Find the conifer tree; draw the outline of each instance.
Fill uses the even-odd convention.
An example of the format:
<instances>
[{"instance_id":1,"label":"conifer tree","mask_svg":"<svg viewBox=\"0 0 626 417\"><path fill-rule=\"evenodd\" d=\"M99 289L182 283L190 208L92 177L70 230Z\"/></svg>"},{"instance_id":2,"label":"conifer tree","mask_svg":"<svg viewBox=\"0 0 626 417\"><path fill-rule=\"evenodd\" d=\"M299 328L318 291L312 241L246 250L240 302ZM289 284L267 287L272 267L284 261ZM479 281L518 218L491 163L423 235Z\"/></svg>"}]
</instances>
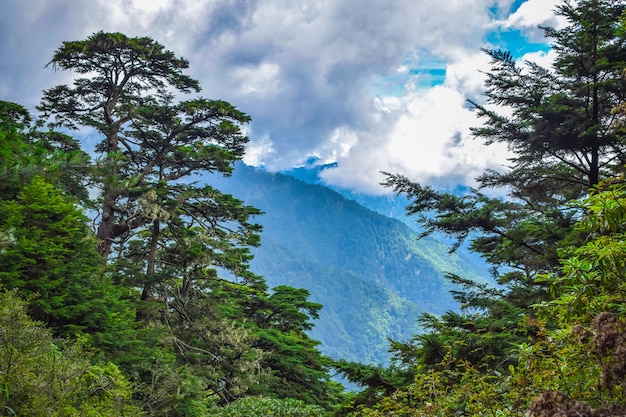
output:
<instances>
[{"instance_id":1,"label":"conifer tree","mask_svg":"<svg viewBox=\"0 0 626 417\"><path fill-rule=\"evenodd\" d=\"M507 366L514 366L517 358L516 345L533 339L544 328L535 326L533 305L550 299L549 285L544 278L548 274L559 274L560 248L579 245L583 236L573 227L582 214L576 207L565 205L568 201L586 196L599 181L622 171L626 143L623 130L615 128L618 117L614 110L623 104L626 92L623 70L626 65L626 43L620 19L625 9L623 2L607 0L564 1L555 11L569 22L563 29L545 28L545 35L552 39L557 58L549 69L530 62L520 64L511 53L499 50L485 50L492 60L492 68L487 74L485 102L472 101L477 114L485 124L472 130L476 138L484 140L487 145L497 142L506 143L514 154L507 169L501 172L487 171L477 179L481 188L503 189L509 192L508 199L491 198L479 189L460 195L442 192L415 182L401 175L388 174L384 184L412 199L407 211L420 217L426 233L442 232L456 239L455 249L469 239L469 247L491 263L501 288L495 289L482 288L460 277L451 277L464 287L454 295L462 304L461 313L450 312L440 318L423 317L431 333L418 336L410 344L394 343L393 347L401 363L437 372L438 383L453 384L463 381L485 382L496 373L507 373ZM468 410L462 395L453 400L453 394L445 402L451 407ZM407 398L428 398L427 394L416 385ZM428 373L417 376L422 383L428 383Z\"/></svg>"},{"instance_id":2,"label":"conifer tree","mask_svg":"<svg viewBox=\"0 0 626 417\"><path fill-rule=\"evenodd\" d=\"M66 42L54 53L51 66L86 76L75 80L72 86L59 86L46 91L39 109L54 121L53 126L93 128L103 139L95 148L98 157L87 176L99 194L96 205L98 250L106 271L120 287L139 291L137 299L138 349L120 355L117 360L142 388L136 396L146 410L155 415L202 415L211 403L223 404L256 392L283 397L293 396L327 406L338 394L337 385L329 382L327 360L317 351L317 344L304 333L310 326L306 312L315 316L319 307L305 300L309 293L283 287L270 296L264 280L249 270L250 247L260 244L260 226L251 221L260 211L204 183L209 174L231 174L234 162L242 158L247 140L240 127L251 119L226 101L197 98L175 102L174 92L200 91L198 82L182 73L189 63L149 38L129 38L122 34L99 32L82 41ZM270 309L274 318L269 324L256 321ZM296 306L276 301L291 293ZM280 323L273 321L280 316L286 318Z\"/></svg>"},{"instance_id":3,"label":"conifer tree","mask_svg":"<svg viewBox=\"0 0 626 417\"><path fill-rule=\"evenodd\" d=\"M69 128L87 127L94 129L103 136L95 150L100 154L90 179L101 190L98 228L99 250L104 262L108 259L114 244L121 243L136 229L144 226L152 220L149 216L137 212L137 201L154 181L170 182L205 172L230 172L234 161L242 157L247 138L242 135L238 126L249 121L249 117L226 102L201 98L174 104L170 88L185 93L200 90L198 82L182 73L189 61L177 57L158 43L148 37L130 38L122 34L98 32L85 40L66 42L56 51L50 63L52 67L92 76L76 79L72 87L63 85L46 90L39 109L46 116L54 117L55 124Z\"/></svg>"},{"instance_id":4,"label":"conifer tree","mask_svg":"<svg viewBox=\"0 0 626 417\"><path fill-rule=\"evenodd\" d=\"M75 140L58 132L42 131L31 125L30 114L22 107L14 103L0 102L0 152L3 156L0 166L3 180L0 197L0 287L18 291L30 301L30 313L33 318L44 323L58 336L88 335L108 355L120 349L132 338L134 312L126 296L128 289L114 287L109 277L101 275L100 258L95 249L95 241L89 229L88 222L77 196L85 196L80 173L87 159Z\"/></svg>"},{"instance_id":5,"label":"conifer tree","mask_svg":"<svg viewBox=\"0 0 626 417\"><path fill-rule=\"evenodd\" d=\"M99 259L87 225L87 220L75 203L41 178L36 176L30 183L25 185L14 200L0 200L0 229L11 233L13 241L4 247L0 257L0 282L4 288L20 290L25 296L32 297L31 313L34 318L45 323L59 334L69 334L79 331L104 333L113 332L117 324L110 322L113 317L126 321L129 329L132 318L123 306L120 311L114 304L115 295L120 296L120 291L112 288L106 277L101 277ZM108 337L114 338L111 333Z\"/></svg>"},{"instance_id":6,"label":"conifer tree","mask_svg":"<svg viewBox=\"0 0 626 417\"><path fill-rule=\"evenodd\" d=\"M510 53L502 51L486 51L492 58L493 68L487 73L486 92L487 105L475 104L477 115L485 119L485 125L474 129L474 135L487 143L506 142L514 152L509 168L501 172L488 171L477 179L482 188L503 188L510 192L509 198L503 201L476 190L462 196L438 192L431 188L415 183L400 175L389 174L384 184L414 200L407 209L410 214L436 213L422 219L428 234L437 231L457 237L457 245L471 236L470 248L495 266L505 267L509 270L499 277L500 283L509 283L517 303L527 306L540 300L532 288L537 285L535 278L538 274L551 271L558 263L557 249L571 233L578 214L563 205L571 199L585 196L598 181L621 171L626 143L623 133L615 129L616 116L614 110L626 98L626 84L622 74L626 61L626 42L618 20L625 8L621 2L598 0L582 0L574 4L566 0L555 12L565 17L570 24L562 29L545 28L546 36L552 39L558 57L551 68L543 68L530 62L521 67ZM509 117L499 113L493 106L502 106L510 111ZM576 239L575 233L569 238Z\"/></svg>"},{"instance_id":7,"label":"conifer tree","mask_svg":"<svg viewBox=\"0 0 626 417\"><path fill-rule=\"evenodd\" d=\"M556 8L556 14L565 18L569 24L562 29L544 28L546 37L550 39L557 56L551 68L544 68L530 61L521 66L509 52L498 50L485 50L492 60L492 69L487 73L486 90L487 104L502 106L512 111L510 117L474 102L478 115L485 120L484 126L474 129L475 136L484 139L486 143L505 142L515 154L511 160L511 169L504 173L488 172L480 179L483 186L490 187L513 186L515 195L539 201L553 199L558 201L583 195L601 180L621 170L626 160L624 155L626 146L623 136L615 130L616 116L614 110L626 99L626 81L623 76L623 70L626 65L626 36L620 24L624 6L623 2L610 0L581 0L576 2L566 1Z\"/></svg>"}]
</instances>

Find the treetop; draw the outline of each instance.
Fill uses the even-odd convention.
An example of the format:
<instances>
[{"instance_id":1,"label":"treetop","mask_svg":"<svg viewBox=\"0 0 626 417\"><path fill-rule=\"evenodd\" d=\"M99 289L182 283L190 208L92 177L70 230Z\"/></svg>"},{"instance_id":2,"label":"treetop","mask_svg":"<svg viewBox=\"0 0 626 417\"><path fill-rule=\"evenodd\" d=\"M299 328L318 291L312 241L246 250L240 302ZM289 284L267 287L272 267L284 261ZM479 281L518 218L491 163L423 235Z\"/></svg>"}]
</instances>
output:
<instances>
[{"instance_id":1,"label":"treetop","mask_svg":"<svg viewBox=\"0 0 626 417\"><path fill-rule=\"evenodd\" d=\"M182 70L188 68L189 63L186 59L176 57L172 51L168 50L161 44L148 37L128 37L121 33L108 33L100 31L81 41L65 41L60 48L55 51L52 59L46 66L52 65L53 69L70 70L83 74L95 72L110 80L123 82L135 76L142 76L142 81L153 87L163 87L163 78L175 88L183 92L200 91L199 83L190 77L182 74Z\"/></svg>"}]
</instances>

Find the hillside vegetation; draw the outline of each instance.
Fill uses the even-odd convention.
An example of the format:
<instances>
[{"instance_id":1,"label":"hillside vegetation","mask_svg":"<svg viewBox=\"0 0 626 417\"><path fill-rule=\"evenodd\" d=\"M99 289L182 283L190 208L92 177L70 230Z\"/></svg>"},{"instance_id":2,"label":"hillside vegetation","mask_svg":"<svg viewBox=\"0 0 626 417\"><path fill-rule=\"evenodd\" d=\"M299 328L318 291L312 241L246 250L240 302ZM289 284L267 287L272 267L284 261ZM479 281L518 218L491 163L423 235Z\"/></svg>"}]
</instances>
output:
<instances>
[{"instance_id":1,"label":"hillside vegetation","mask_svg":"<svg viewBox=\"0 0 626 417\"><path fill-rule=\"evenodd\" d=\"M238 163L231 177L207 179L211 184L243 200L265 212L257 219L263 227L260 246L252 250L251 268L273 286L283 284L306 288L310 291L311 300L324 305L310 335L321 341L320 350L332 358L387 364L390 358L388 339L407 341L412 335L421 331L416 318L423 313L441 314L457 307L449 291L454 287L445 278L446 273L466 274L468 278L484 283L488 276L475 264L455 253L449 253L449 246L432 238L419 239L419 234L401 222L371 211L323 186L305 183L286 175L270 173Z\"/></svg>"},{"instance_id":2,"label":"hillside vegetation","mask_svg":"<svg viewBox=\"0 0 626 417\"><path fill-rule=\"evenodd\" d=\"M282 285L269 289L264 279L250 270L251 248L259 245L261 227L252 220L260 211L217 189L189 181L193 176L210 173L228 175L244 153L247 140L240 129L250 118L227 102L199 97L175 102L171 90L187 93L201 90L197 82L182 73L188 63L149 38L130 38L122 34L99 32L82 41L64 42L52 57L51 66L79 74L72 86L60 85L45 91L39 110L45 119L35 121L19 103L0 102L0 284L2 295L0 343L0 410L7 415L101 415L210 416L241 398L260 399L254 404L313 413L332 409L342 397L342 387L331 379L332 359L319 353L317 342L308 335L322 305L309 301L309 290ZM102 138L92 159L75 138L62 132L79 128L90 128Z\"/></svg>"}]
</instances>

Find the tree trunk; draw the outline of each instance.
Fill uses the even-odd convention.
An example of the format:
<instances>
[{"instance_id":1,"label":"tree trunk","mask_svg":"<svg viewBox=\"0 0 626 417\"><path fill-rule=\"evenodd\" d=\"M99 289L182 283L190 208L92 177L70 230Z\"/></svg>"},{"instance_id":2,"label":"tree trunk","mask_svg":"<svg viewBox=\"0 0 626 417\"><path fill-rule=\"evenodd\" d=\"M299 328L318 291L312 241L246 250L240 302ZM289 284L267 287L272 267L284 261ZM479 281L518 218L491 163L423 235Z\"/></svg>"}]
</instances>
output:
<instances>
[{"instance_id":1,"label":"tree trunk","mask_svg":"<svg viewBox=\"0 0 626 417\"><path fill-rule=\"evenodd\" d=\"M115 210L113 205L114 201L114 197L111 192L105 189L101 220L97 230L97 237L99 241L98 250L99 253L102 258L102 262L105 266L111 253L112 244L115 238Z\"/></svg>"},{"instance_id":2,"label":"tree trunk","mask_svg":"<svg viewBox=\"0 0 626 417\"><path fill-rule=\"evenodd\" d=\"M146 281L144 284L141 296L141 300L143 301L147 300L150 296L155 278L156 264L158 241L160 234L160 221L156 218L153 222L149 251L147 260L146 277Z\"/></svg>"},{"instance_id":3,"label":"tree trunk","mask_svg":"<svg viewBox=\"0 0 626 417\"><path fill-rule=\"evenodd\" d=\"M107 150L107 154L105 162L107 171L104 175L110 179L104 182L102 213L101 221L98 226L97 235L99 242L98 251L102 258L103 265L106 265L110 255L112 246L115 238L119 237L119 231L116 230L116 215L115 204L117 196L114 190L114 185L117 178L117 163L114 158L109 157L111 153L117 151L118 145L118 128L114 132L107 134L106 140ZM109 119L108 109L111 103L108 103L105 107L105 119Z\"/></svg>"}]
</instances>

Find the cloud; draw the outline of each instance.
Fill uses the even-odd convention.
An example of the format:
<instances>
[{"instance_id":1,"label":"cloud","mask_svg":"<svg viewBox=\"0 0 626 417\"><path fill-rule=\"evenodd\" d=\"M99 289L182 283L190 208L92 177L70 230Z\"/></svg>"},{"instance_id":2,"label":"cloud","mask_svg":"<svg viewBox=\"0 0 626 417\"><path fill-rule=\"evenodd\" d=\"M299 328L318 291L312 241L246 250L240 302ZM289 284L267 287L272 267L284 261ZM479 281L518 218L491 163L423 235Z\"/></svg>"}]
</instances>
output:
<instances>
[{"instance_id":1,"label":"cloud","mask_svg":"<svg viewBox=\"0 0 626 417\"><path fill-rule=\"evenodd\" d=\"M31 2L8 1L0 2L0 53L3 58L0 62L0 98L17 102L30 108L38 103L42 89L48 86L51 80L62 82L69 79L65 74L56 74L45 67L62 40L69 40L83 35L85 11L84 7L74 7L66 1L53 1Z\"/></svg>"},{"instance_id":2,"label":"cloud","mask_svg":"<svg viewBox=\"0 0 626 417\"><path fill-rule=\"evenodd\" d=\"M478 48L489 45L486 34L497 29L519 28L526 36L534 37L536 24L550 22L551 8L542 6L547 0L527 0L511 15L512 0L398 0L391 2L368 0L100 0L88 3L68 0L40 0L36 2L0 1L0 53L14 58L0 63L0 95L32 107L38 100L41 90L69 80L69 75L42 68L62 41L81 39L96 31L119 31L131 36L150 36L190 62L189 74L201 82L204 97L225 99L252 116L253 122L246 128L251 140L246 161L275 171L298 165L314 154L324 161L338 160L340 167L325 174L328 182L371 192L379 192L380 170L404 173L433 183L468 182L486 166L497 165L502 152L481 149L479 143L469 138L468 127L478 124L464 98L479 99L487 62Z\"/></svg>"},{"instance_id":3,"label":"cloud","mask_svg":"<svg viewBox=\"0 0 626 417\"><path fill-rule=\"evenodd\" d=\"M544 33L541 27L552 27L556 28L563 27L566 21L562 16L557 16L555 13L558 5L563 3L559 0L528 0L522 3L518 9L505 20L502 24L505 28L514 28L521 31L530 42L542 42L544 39Z\"/></svg>"},{"instance_id":4,"label":"cloud","mask_svg":"<svg viewBox=\"0 0 626 417\"><path fill-rule=\"evenodd\" d=\"M234 103L246 103L243 109L253 116L253 147L255 137L272 140L272 149L264 163L269 169L285 169L302 162L310 155L319 155L324 161L337 157L348 163L347 159L358 152L369 132L377 130L377 97L371 94L371 85L383 77L398 73L400 68L427 67L430 62L465 58L467 50L478 51L485 26L489 20L488 6L491 2L470 2L402 1L387 3L376 1L323 1L304 7L295 2L257 2L256 8L249 13L245 23L222 35L220 43L203 42L213 48L196 51L194 60L205 53L217 61L218 67L237 68L235 74L250 74L264 65L276 69L269 88L242 89L236 76L232 85L212 86L207 89L223 93ZM465 79L476 90L477 75ZM371 168L374 175L378 170L374 164ZM372 165L379 158L371 157ZM404 94L404 85L399 89Z\"/></svg>"},{"instance_id":5,"label":"cloud","mask_svg":"<svg viewBox=\"0 0 626 417\"><path fill-rule=\"evenodd\" d=\"M444 188L454 188L459 184L474 185L474 179L487 168L499 170L510 155L504 146L498 144L487 147L470 136L469 127L478 125L474 112L467 104L466 97L457 90L446 84L429 89L412 91L394 104L395 109L380 119L377 131L363 134L358 147L353 147L348 154L338 158L339 165L335 169L323 171L324 179L330 183L349 188L356 188L371 194L379 194L386 191L376 186L383 178L380 172L400 173L422 183Z\"/></svg>"}]
</instances>

